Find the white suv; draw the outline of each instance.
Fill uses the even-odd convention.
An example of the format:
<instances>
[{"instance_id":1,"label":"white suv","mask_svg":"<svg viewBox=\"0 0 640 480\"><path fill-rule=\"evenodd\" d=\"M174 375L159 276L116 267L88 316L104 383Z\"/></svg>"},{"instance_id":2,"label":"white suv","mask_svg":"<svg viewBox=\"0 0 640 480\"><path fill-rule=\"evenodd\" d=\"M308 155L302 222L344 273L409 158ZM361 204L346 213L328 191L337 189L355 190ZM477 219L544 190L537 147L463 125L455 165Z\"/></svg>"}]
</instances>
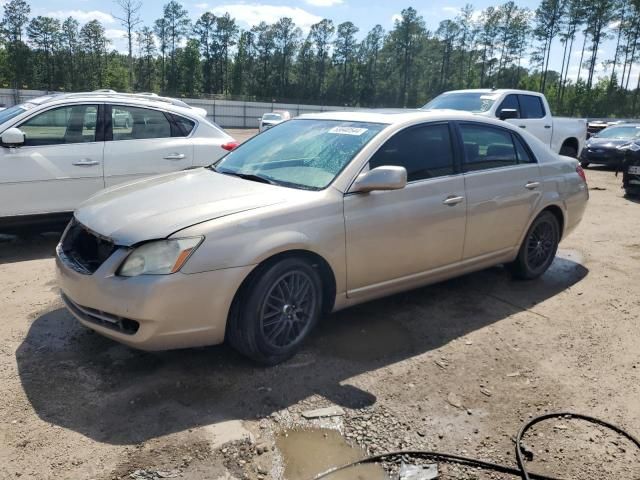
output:
<instances>
[{"instance_id":1,"label":"white suv","mask_svg":"<svg viewBox=\"0 0 640 480\"><path fill-rule=\"evenodd\" d=\"M95 92L91 93L55 95L40 97L0 112L0 227L45 220L49 221L60 216L67 216L83 201L101 189L147 176L209 165L237 146L233 138L204 117L205 111L190 107L180 100L148 95L120 94L113 92Z\"/></svg>"}]
</instances>

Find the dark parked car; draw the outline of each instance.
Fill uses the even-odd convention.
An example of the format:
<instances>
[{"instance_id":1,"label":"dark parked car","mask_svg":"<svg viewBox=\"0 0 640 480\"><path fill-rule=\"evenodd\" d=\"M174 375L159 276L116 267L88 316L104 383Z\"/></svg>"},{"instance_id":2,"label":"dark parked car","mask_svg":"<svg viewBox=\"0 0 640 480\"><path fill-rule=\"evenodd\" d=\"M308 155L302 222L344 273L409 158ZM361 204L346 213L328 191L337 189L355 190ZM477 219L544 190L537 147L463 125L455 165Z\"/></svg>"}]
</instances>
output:
<instances>
[{"instance_id":1,"label":"dark parked car","mask_svg":"<svg viewBox=\"0 0 640 480\"><path fill-rule=\"evenodd\" d=\"M612 166L617 166L622 159L619 147L635 140L640 140L640 124L632 124L630 123L617 125L606 128L590 138L581 153L580 158L580 163L585 168L591 164L596 164Z\"/></svg>"},{"instance_id":2,"label":"dark parked car","mask_svg":"<svg viewBox=\"0 0 640 480\"><path fill-rule=\"evenodd\" d=\"M623 187L627 195L634 196L640 196L640 137L619 147L618 147L621 157L621 161L617 171L622 171L623 175Z\"/></svg>"}]
</instances>

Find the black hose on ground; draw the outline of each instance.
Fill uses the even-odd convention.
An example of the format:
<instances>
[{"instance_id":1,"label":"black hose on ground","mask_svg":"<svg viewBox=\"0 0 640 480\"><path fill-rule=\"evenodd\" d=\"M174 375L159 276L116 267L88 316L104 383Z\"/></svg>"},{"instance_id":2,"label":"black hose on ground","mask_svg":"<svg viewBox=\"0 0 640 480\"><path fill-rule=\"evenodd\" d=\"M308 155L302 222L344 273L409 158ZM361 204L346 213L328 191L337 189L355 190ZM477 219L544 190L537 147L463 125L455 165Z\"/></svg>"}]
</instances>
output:
<instances>
[{"instance_id":1,"label":"black hose on ground","mask_svg":"<svg viewBox=\"0 0 640 480\"><path fill-rule=\"evenodd\" d=\"M519 477L523 480L561 480L557 478L528 472L525 465L522 454L522 439L528 430L538 423L554 418L577 419L605 427L628 439L640 449L640 440L617 426L597 418L585 415L572 413L551 413L538 416L523 425L517 434L515 442L516 458L518 468L515 468L458 455L422 450L407 450L390 452L371 456L342 466L330 469L314 477L313 480L320 480L329 477L337 472L363 464L373 463L394 457L405 456L459 464L507 474Z\"/></svg>"}]
</instances>

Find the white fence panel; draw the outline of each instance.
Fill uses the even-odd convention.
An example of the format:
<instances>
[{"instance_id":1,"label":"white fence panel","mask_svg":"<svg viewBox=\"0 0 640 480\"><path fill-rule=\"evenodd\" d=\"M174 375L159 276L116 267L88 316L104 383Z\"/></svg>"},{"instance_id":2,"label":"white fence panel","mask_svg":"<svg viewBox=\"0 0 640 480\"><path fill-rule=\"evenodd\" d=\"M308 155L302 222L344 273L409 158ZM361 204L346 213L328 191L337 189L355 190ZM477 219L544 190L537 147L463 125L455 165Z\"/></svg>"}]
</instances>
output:
<instances>
[{"instance_id":1,"label":"white fence panel","mask_svg":"<svg viewBox=\"0 0 640 480\"><path fill-rule=\"evenodd\" d=\"M263 114L276 110L288 110L293 117L307 113L314 113L326 111L351 110L358 110L358 108L350 107L312 105L270 102L253 102L190 98L182 98L186 103L192 106L206 109L208 118L224 128L258 128L259 120ZM13 89L0 89L0 106L9 107L39 96L48 95L47 91L31 90L20 90L17 96Z\"/></svg>"}]
</instances>

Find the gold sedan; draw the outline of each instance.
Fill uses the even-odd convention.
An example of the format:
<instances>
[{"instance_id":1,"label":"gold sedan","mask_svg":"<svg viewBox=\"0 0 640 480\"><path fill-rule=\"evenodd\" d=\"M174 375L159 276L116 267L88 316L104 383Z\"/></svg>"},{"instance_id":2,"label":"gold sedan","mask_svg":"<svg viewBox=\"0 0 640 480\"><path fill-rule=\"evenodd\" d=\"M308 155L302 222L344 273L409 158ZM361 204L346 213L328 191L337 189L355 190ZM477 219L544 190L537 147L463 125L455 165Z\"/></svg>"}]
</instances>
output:
<instances>
[{"instance_id":1,"label":"gold sedan","mask_svg":"<svg viewBox=\"0 0 640 480\"><path fill-rule=\"evenodd\" d=\"M105 190L84 203L76 212L57 249L57 273L62 296L69 310L86 326L131 347L153 350L217 344L226 340L245 355L265 364L277 364L293 355L324 314L365 301L503 263L519 278L532 279L542 275L553 261L559 242L579 224L587 203L588 191L583 171L575 159L558 156L532 136L506 123L461 112L404 112L336 112L305 116L283 123L251 139L210 167L168 174Z\"/></svg>"}]
</instances>

